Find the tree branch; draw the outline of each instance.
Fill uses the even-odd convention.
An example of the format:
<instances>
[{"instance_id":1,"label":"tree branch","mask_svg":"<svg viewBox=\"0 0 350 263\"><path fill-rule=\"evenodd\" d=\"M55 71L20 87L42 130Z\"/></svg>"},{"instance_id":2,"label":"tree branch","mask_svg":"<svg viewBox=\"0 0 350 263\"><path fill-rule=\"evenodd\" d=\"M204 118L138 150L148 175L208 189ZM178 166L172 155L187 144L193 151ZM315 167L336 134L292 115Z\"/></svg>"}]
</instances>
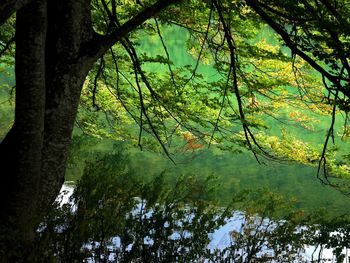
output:
<instances>
[{"instance_id":1,"label":"tree branch","mask_svg":"<svg viewBox=\"0 0 350 263\"><path fill-rule=\"evenodd\" d=\"M236 47L231 31L230 26L225 20L223 13L222 8L217 0L214 0L213 3L215 7L219 17L219 21L220 21L224 31L224 36L226 40L229 49L230 57L230 71L228 72L232 74L232 79L233 89L237 102L240 119L242 125L245 138L249 148L255 156L256 160L260 163L258 156L258 153L253 147L254 144L263 155L265 157L271 159L277 159L266 151L257 141L254 135L251 131L248 123L245 117L245 114L243 108L243 104L241 96L238 85L237 66L237 60ZM231 78L228 76L228 80ZM225 93L227 92L225 89ZM216 129L216 127L213 128Z\"/></svg>"},{"instance_id":2,"label":"tree branch","mask_svg":"<svg viewBox=\"0 0 350 263\"><path fill-rule=\"evenodd\" d=\"M128 34L147 20L151 18L172 4L178 3L182 0L159 0L154 4L148 7L147 7L135 16L116 29L115 31L108 35L103 36L96 34L93 40L88 43L83 47L81 56L88 56L91 58L96 59L103 55L107 50L117 42L118 42L128 35Z\"/></svg>"},{"instance_id":3,"label":"tree branch","mask_svg":"<svg viewBox=\"0 0 350 263\"><path fill-rule=\"evenodd\" d=\"M8 50L10 49L11 43L12 45L15 41L15 37L14 35L11 39L6 42L6 44L5 44L0 52L0 57Z\"/></svg>"},{"instance_id":4,"label":"tree branch","mask_svg":"<svg viewBox=\"0 0 350 263\"><path fill-rule=\"evenodd\" d=\"M259 5L256 0L246 0L246 2L255 12L259 14L262 19L273 29L281 36L287 47L289 47L293 53L299 56L307 62L316 70L333 83L334 83L341 92L348 97L350 97L350 92L345 89L339 85L339 77L331 74L325 69L321 66L313 59L304 52L295 44L286 31L267 14Z\"/></svg>"},{"instance_id":5,"label":"tree branch","mask_svg":"<svg viewBox=\"0 0 350 263\"><path fill-rule=\"evenodd\" d=\"M2 0L0 6L0 26L4 24L10 16L24 6L30 3L33 0Z\"/></svg>"}]
</instances>

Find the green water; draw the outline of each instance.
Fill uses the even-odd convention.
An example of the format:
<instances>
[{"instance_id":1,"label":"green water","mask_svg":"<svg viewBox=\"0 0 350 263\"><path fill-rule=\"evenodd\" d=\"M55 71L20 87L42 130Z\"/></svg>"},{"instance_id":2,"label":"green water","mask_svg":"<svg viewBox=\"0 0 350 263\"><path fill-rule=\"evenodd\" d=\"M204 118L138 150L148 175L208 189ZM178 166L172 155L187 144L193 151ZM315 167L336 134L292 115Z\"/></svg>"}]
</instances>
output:
<instances>
[{"instance_id":1,"label":"green water","mask_svg":"<svg viewBox=\"0 0 350 263\"><path fill-rule=\"evenodd\" d=\"M216 177L215 183L219 185L216 195L224 205L230 201L234 194L246 189L253 190L261 189L277 193L288 199L296 199L296 208L313 211L323 208L334 214L341 214L349 212L350 199L337 190L322 184L316 177L316 168L306 166L298 164L272 162L260 165L250 153L241 154L237 154L210 149L205 149L192 153L179 154L176 159L176 166L163 154L149 152L140 150L124 143L121 143L117 146L124 148L123 152L129 155L129 167L136 173L137 177L144 178L150 178L159 174L165 171L164 176L171 180L181 174L187 174L204 178L208 176L212 176ZM78 180L82 173L84 168L84 161L94 160L94 153L107 154L113 150L113 142L106 140L102 141L95 139L80 137L81 145L76 145L75 149L81 149L75 152L75 163L71 159L67 174L67 181L74 181Z\"/></svg>"},{"instance_id":2,"label":"green water","mask_svg":"<svg viewBox=\"0 0 350 263\"><path fill-rule=\"evenodd\" d=\"M264 164L259 164L251 153L238 153L222 152L214 147L209 149L201 149L197 151L180 153L175 156L176 166L163 154L141 151L126 145L127 151L130 155L130 165L140 177L148 177L166 171L165 176L174 177L180 174L192 174L203 178L212 175L216 176L219 186L218 197L224 202L228 202L233 194L244 189L264 189L276 192L288 198L297 198L296 204L300 209L315 210L323 207L336 214L349 212L350 199L331 187L323 185L316 177L317 168L304 166L299 164L271 162ZM111 151L113 142L77 136L81 133L78 128L74 131L73 147L71 157L67 171L67 181L78 180L83 171L85 161L92 160L96 152L107 153ZM197 61L185 51L185 41L188 35L185 31L175 28L168 29L163 32L163 37L167 45L168 50L175 67L181 67L188 64L194 66ZM326 117L318 127L317 132L311 133L301 129L295 128L293 133L302 133L302 137L315 144L322 143L326 129L331 121ZM139 49L151 55L164 55L158 36L149 36L143 38ZM7 102L0 105L0 119L1 123L0 130L0 138L4 136L10 125L13 117L13 105ZM198 72L213 80L220 76L208 65L199 64ZM2 74L0 82L7 85L0 88L0 97L6 99L11 82L8 77ZM146 69L154 72L167 70L166 66L159 66L154 63L146 65ZM277 122L272 125L273 132L278 134L283 126Z\"/></svg>"}]
</instances>

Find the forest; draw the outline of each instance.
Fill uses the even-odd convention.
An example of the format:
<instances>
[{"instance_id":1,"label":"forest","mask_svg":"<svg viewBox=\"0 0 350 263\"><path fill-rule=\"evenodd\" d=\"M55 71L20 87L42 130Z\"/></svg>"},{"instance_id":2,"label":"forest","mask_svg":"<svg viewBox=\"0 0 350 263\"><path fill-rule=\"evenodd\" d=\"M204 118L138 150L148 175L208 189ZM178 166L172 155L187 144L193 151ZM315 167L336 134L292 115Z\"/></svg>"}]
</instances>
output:
<instances>
[{"instance_id":1,"label":"forest","mask_svg":"<svg viewBox=\"0 0 350 263\"><path fill-rule=\"evenodd\" d=\"M350 108L350 0L203 0L1 0L0 5L0 166L0 262L349 262L350 236L350 160L349 145L350 129L348 112Z\"/></svg>"}]
</instances>

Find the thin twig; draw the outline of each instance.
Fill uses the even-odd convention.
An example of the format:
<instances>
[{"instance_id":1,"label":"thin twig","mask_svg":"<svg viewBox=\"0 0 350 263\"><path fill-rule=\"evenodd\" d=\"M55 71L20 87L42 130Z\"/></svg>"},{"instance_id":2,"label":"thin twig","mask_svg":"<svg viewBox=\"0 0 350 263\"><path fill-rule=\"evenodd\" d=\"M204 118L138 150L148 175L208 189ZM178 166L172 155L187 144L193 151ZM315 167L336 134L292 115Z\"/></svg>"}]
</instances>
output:
<instances>
[{"instance_id":1,"label":"thin twig","mask_svg":"<svg viewBox=\"0 0 350 263\"><path fill-rule=\"evenodd\" d=\"M6 43L3 47L3 48L0 52L0 58L8 49L9 51L10 46L14 43L15 39L15 36L13 36L10 40L6 42Z\"/></svg>"}]
</instances>

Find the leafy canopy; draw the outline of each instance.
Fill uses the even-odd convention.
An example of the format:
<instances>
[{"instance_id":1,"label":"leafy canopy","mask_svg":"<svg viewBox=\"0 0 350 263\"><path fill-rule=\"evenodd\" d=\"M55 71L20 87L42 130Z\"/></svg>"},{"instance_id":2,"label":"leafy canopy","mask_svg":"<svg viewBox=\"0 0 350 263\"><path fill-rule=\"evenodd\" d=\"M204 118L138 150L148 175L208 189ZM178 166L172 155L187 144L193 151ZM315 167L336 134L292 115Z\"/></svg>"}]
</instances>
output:
<instances>
[{"instance_id":1,"label":"leafy canopy","mask_svg":"<svg viewBox=\"0 0 350 263\"><path fill-rule=\"evenodd\" d=\"M325 172L325 176L349 177L349 168L346 163L336 158L334 151L326 151L330 138L347 140L349 129L347 124L349 71L348 57L349 53L349 3L345 1L316 0L312 1L259 1L255 0L219 1L194 1L181 1L169 7L144 23L104 53L86 79L82 95L77 124L83 131L96 137L130 141L138 147L164 151L176 163L176 153L193 152L209 146L238 151L247 148L261 161L268 159L291 160L313 165L319 165L319 173ZM92 16L93 28L97 34L108 35L134 15L152 5L154 1L104 1L92 1ZM1 28L1 42L5 56L1 56L2 63L10 64L13 53L13 20L8 20ZM297 136L307 130L311 137L326 138L308 141ZM342 115L346 125L334 122ZM329 126L325 127L325 118L330 115Z\"/></svg>"}]
</instances>

